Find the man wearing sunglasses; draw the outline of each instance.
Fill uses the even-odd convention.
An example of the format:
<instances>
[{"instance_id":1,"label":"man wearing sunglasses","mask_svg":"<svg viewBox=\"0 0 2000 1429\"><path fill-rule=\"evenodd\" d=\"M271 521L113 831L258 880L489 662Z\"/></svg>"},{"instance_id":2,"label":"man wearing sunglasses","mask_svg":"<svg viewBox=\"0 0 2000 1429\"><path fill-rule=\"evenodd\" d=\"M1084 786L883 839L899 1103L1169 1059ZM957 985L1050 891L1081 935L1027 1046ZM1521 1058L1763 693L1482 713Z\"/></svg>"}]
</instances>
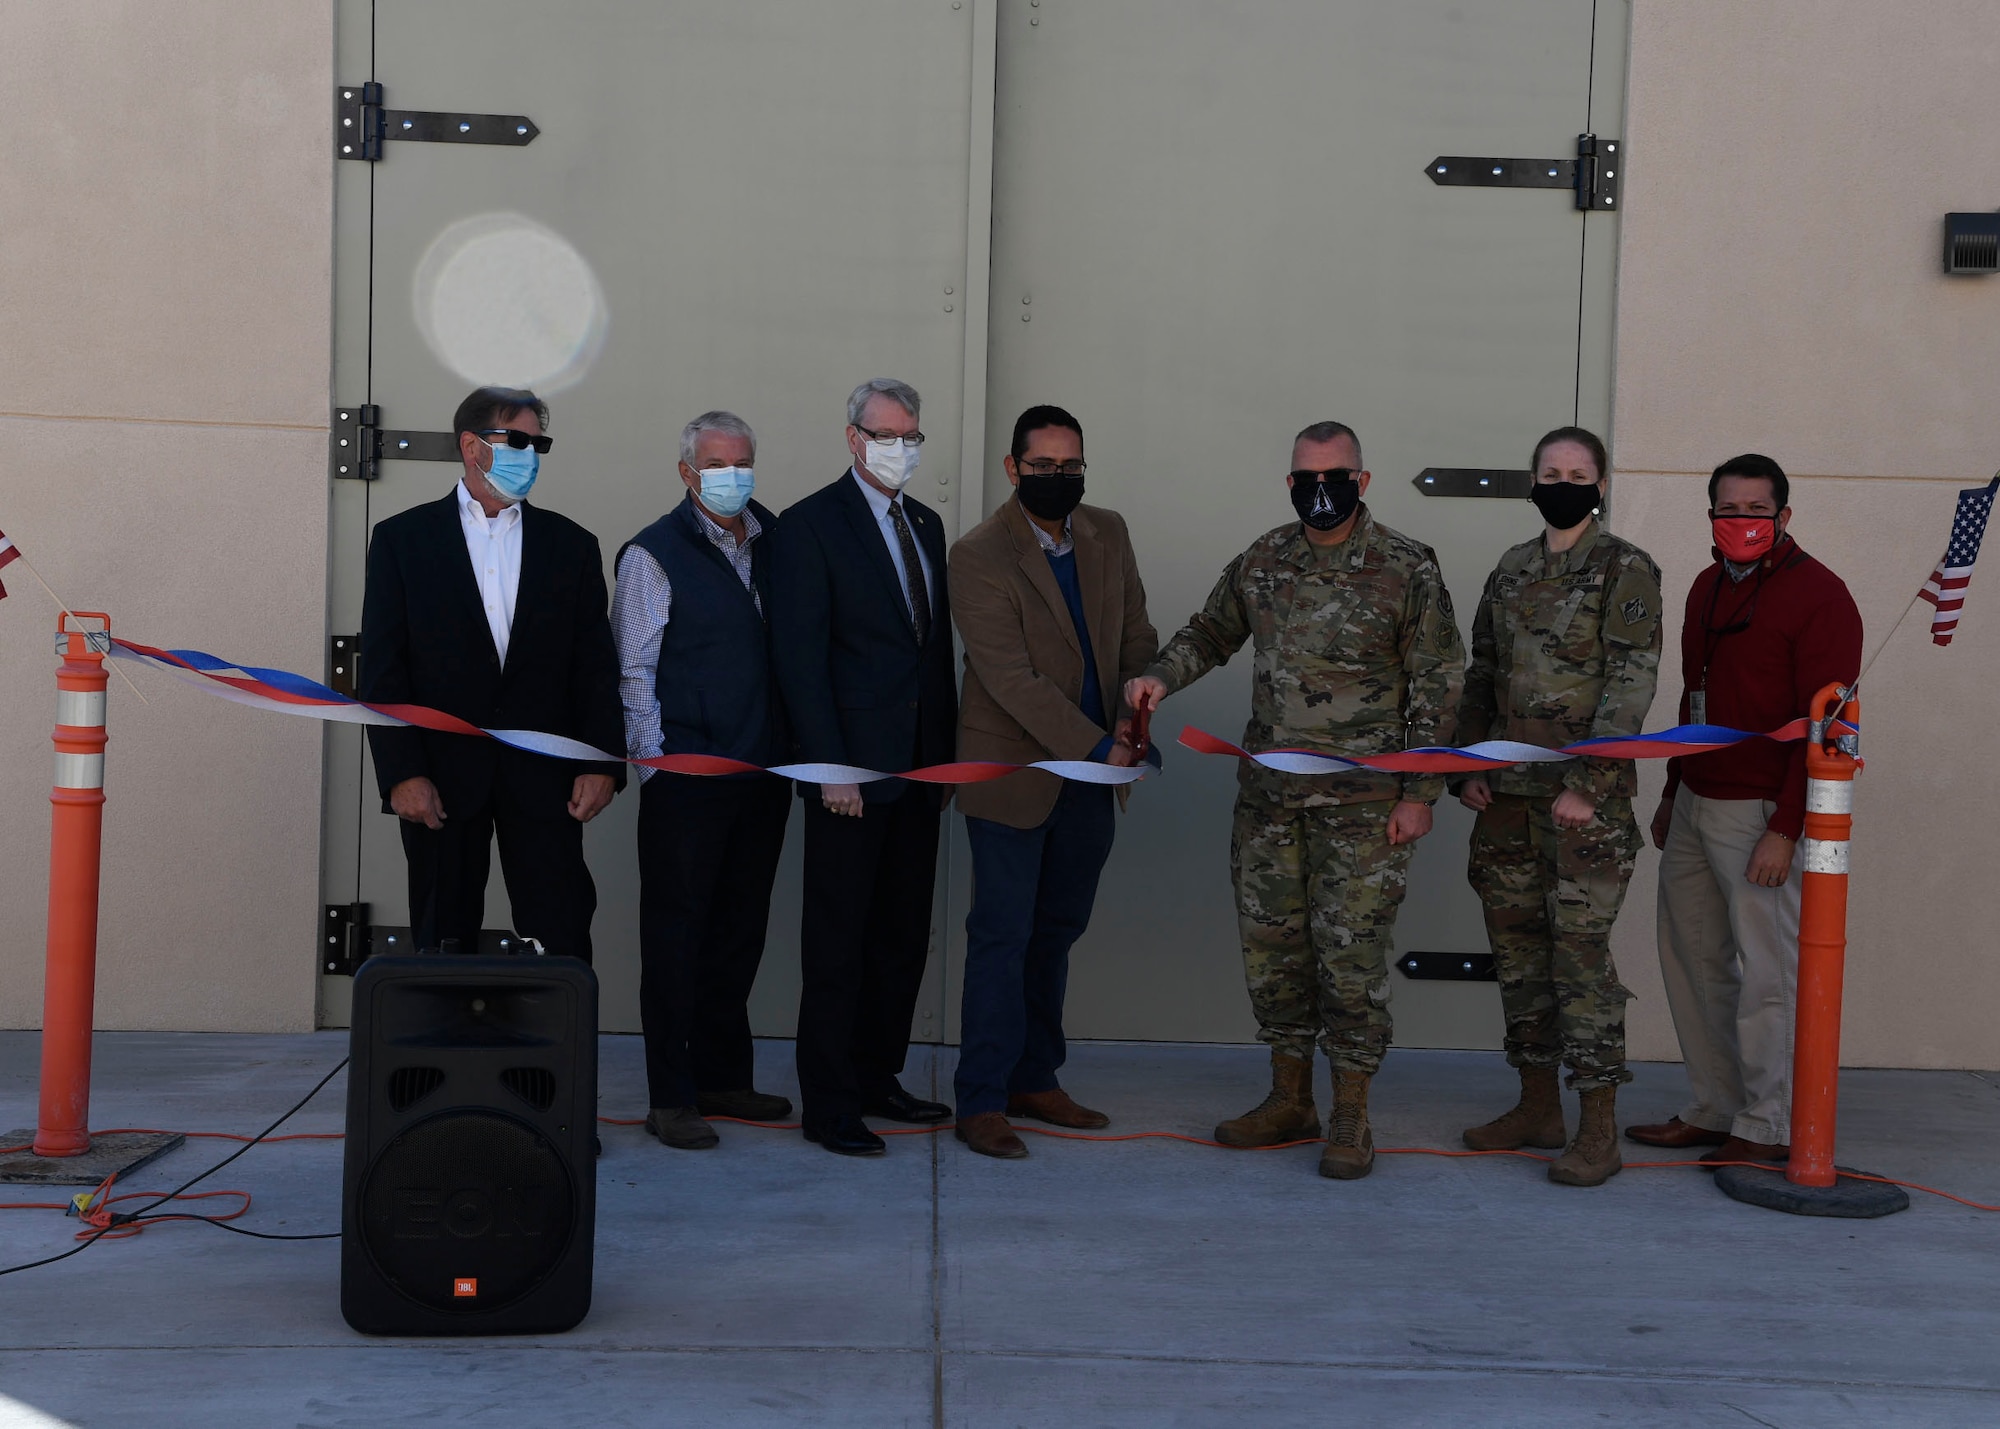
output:
<instances>
[{"instance_id":1,"label":"man wearing sunglasses","mask_svg":"<svg viewBox=\"0 0 2000 1429\"><path fill-rule=\"evenodd\" d=\"M1158 644L1127 528L1117 512L1083 504L1086 468L1080 423L1063 408L1036 405L1019 416L1003 467L1017 494L953 546L950 575L954 616L966 650L958 744L959 759L1023 764L1048 759L1137 764L1129 718L1120 718L1120 690L1156 656ZM961 1050L955 1082L958 1137L980 1154L1015 1160L1029 1153L1006 1117L1019 1114L1073 1130L1104 1127L1109 1118L1075 1102L1056 1080L1066 1054L1062 1018L1070 950L1089 922L1098 880L1114 841L1114 790L1026 771L959 791L975 868L962 997Z\"/></svg>"},{"instance_id":2,"label":"man wearing sunglasses","mask_svg":"<svg viewBox=\"0 0 2000 1429\"><path fill-rule=\"evenodd\" d=\"M486 729L534 730L563 736L611 753L622 748L624 729L602 561L597 539L575 522L525 502L550 446L546 405L530 391L487 387L469 394L454 416L463 474L449 495L383 520L374 530L368 554L360 658L360 696L365 702L427 705ZM399 816L409 875L412 932L417 947L477 952L492 842L497 835L514 930L554 953L589 960L596 891L583 857L582 826L606 807L626 777L624 763L580 762L525 752L488 740L411 728L370 727L368 734L385 810Z\"/></svg>"},{"instance_id":3,"label":"man wearing sunglasses","mask_svg":"<svg viewBox=\"0 0 2000 1429\"><path fill-rule=\"evenodd\" d=\"M1693 1095L1685 1110L1665 1123L1627 1127L1634 1142L1676 1150L1708 1145L1703 1161L1784 1161L1788 1154L1801 881L1796 867L1805 811L1805 744L1753 740L1668 762L1666 791L1651 825L1652 841L1663 850L1658 889L1658 939L1663 978ZM1762 733L1807 714L1812 697L1828 684L1854 682L1860 665L1862 626L1857 607L1841 579L1801 549L1790 535L1789 480L1776 461L1753 452L1718 466L1708 487L1715 562L1695 579L1687 599L1681 642L1683 679L1680 721Z\"/></svg>"},{"instance_id":4,"label":"man wearing sunglasses","mask_svg":"<svg viewBox=\"0 0 2000 1429\"><path fill-rule=\"evenodd\" d=\"M1127 703L1147 710L1253 643L1252 708L1243 743L1253 751L1283 748L1352 757L1448 743L1463 677L1465 651L1434 552L1375 520L1362 498L1371 480L1352 428L1322 421L1298 433L1286 482L1298 519L1264 535L1226 568L1203 609L1167 643L1155 665L1126 688ZM1215 1139L1235 1147L1272 1146L1321 1134L1311 1086L1316 1041L1333 1065L1335 1100L1319 1172L1340 1180L1366 1176L1374 1161L1367 1088L1391 1040L1388 956L1413 844L1429 832L1443 777L1369 771L1304 777L1242 762L1232 841L1232 866L1247 982L1262 1041L1271 1047L1272 1091L1259 1106L1216 1127Z\"/></svg>"},{"instance_id":5,"label":"man wearing sunglasses","mask_svg":"<svg viewBox=\"0 0 2000 1429\"><path fill-rule=\"evenodd\" d=\"M771 631L774 663L799 759L893 773L951 760L956 710L943 520L909 490L923 450L919 394L905 382L878 378L857 386L848 399L846 436L850 465L836 481L787 508L772 539ZM805 1137L837 1155L880 1156L886 1145L862 1116L933 1125L951 1116L949 1106L910 1094L899 1082L928 951L941 815L948 789L889 778L869 783L799 784L804 806L804 879L797 1059Z\"/></svg>"}]
</instances>

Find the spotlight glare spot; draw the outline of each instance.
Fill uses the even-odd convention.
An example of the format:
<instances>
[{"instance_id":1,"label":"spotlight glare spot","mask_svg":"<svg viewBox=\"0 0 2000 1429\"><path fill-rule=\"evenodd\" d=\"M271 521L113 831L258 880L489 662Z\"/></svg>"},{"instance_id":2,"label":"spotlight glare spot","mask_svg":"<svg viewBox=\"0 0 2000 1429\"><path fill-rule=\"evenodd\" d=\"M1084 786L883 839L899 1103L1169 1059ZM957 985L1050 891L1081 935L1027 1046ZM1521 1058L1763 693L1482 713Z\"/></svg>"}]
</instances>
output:
<instances>
[{"instance_id":1,"label":"spotlight glare spot","mask_svg":"<svg viewBox=\"0 0 2000 1429\"><path fill-rule=\"evenodd\" d=\"M416 324L437 360L466 381L482 385L526 386L551 394L574 385L586 374L600 351L609 321L604 292L587 259L561 234L518 213L489 213L462 220L447 227L433 241L414 271L413 302Z\"/></svg>"}]
</instances>

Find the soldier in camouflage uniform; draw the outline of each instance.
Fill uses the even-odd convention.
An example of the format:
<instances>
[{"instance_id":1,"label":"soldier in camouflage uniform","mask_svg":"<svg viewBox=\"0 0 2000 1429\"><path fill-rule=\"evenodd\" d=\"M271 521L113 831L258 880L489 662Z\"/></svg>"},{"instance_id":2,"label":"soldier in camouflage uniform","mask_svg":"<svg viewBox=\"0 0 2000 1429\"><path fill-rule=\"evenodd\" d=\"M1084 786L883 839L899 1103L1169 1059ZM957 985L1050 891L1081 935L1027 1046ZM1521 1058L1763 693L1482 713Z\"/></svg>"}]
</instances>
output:
<instances>
[{"instance_id":1,"label":"soldier in camouflage uniform","mask_svg":"<svg viewBox=\"0 0 2000 1429\"><path fill-rule=\"evenodd\" d=\"M1502 997L1507 1058L1521 1073L1521 1100L1511 1111L1463 1134L1467 1146L1482 1150L1565 1146L1557 1068L1565 1063L1583 1104L1578 1136L1550 1167L1550 1179L1568 1185L1599 1185L1620 1169L1614 1109L1616 1087L1632 1077L1625 1065L1625 990L1612 960L1608 938L1634 868L1641 837L1631 810L1637 775L1630 760L1580 759L1517 765L1453 783L1463 802L1479 812L1471 844L1469 879L1482 901ZM1472 654L1457 718L1459 743L1496 738L1555 748L1588 738L1639 733L1653 699L1661 644L1661 574L1647 553L1603 529L1594 516L1604 494L1606 454L1598 438L1579 428L1561 428L1545 437L1535 453L1533 498L1548 525L1545 534L1506 551L1485 587L1474 623Z\"/></svg>"},{"instance_id":2,"label":"soldier in camouflage uniform","mask_svg":"<svg viewBox=\"0 0 2000 1429\"><path fill-rule=\"evenodd\" d=\"M1288 483L1301 520L1265 534L1226 568L1203 609L1170 641L1145 675L1127 685L1128 703L1150 707L1228 660L1248 640L1254 644L1251 715L1242 741L1254 751L1278 747L1347 756L1376 755L1445 741L1460 690L1464 648L1433 551L1376 521L1359 499L1369 481L1353 431L1338 423L1319 423L1296 438ZM1248 988L1263 1040L1272 1048L1273 1090L1260 1107L1216 1127L1216 1140L1237 1147L1272 1145L1320 1135L1310 1082L1316 1041L1334 1067L1336 1098L1320 1172L1345 1180L1368 1174L1374 1157L1367 1116L1367 1086L1391 1040L1389 952L1413 843L1427 832L1443 778L1363 771L1327 776L1290 775L1243 762L1232 839L1232 867Z\"/></svg>"}]
</instances>

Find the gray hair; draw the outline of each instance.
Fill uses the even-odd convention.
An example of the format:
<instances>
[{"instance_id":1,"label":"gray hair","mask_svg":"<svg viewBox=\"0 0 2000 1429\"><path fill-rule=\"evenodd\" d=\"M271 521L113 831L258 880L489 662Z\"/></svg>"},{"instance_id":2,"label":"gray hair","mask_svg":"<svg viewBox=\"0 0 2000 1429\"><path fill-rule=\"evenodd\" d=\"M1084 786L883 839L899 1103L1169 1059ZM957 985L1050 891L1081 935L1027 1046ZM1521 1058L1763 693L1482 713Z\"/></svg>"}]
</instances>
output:
<instances>
[{"instance_id":1,"label":"gray hair","mask_svg":"<svg viewBox=\"0 0 2000 1429\"><path fill-rule=\"evenodd\" d=\"M693 469L699 436L705 432L716 432L743 438L749 441L754 462L756 443L754 432L742 418L728 411L712 410L698 416L683 428L680 437L680 460Z\"/></svg>"},{"instance_id":2,"label":"gray hair","mask_svg":"<svg viewBox=\"0 0 2000 1429\"><path fill-rule=\"evenodd\" d=\"M1299 432L1293 441L1294 448L1303 441L1318 444L1328 443L1344 437L1353 443L1356 454L1357 469L1366 467L1361 454L1361 446L1358 436L1351 427L1336 421L1326 420L1313 423Z\"/></svg>"},{"instance_id":3,"label":"gray hair","mask_svg":"<svg viewBox=\"0 0 2000 1429\"><path fill-rule=\"evenodd\" d=\"M898 404L913 420L920 417L921 399L916 390L902 381L886 378L877 378L864 382L851 393L847 403L848 425L858 426L870 400L878 396L886 397Z\"/></svg>"}]
</instances>

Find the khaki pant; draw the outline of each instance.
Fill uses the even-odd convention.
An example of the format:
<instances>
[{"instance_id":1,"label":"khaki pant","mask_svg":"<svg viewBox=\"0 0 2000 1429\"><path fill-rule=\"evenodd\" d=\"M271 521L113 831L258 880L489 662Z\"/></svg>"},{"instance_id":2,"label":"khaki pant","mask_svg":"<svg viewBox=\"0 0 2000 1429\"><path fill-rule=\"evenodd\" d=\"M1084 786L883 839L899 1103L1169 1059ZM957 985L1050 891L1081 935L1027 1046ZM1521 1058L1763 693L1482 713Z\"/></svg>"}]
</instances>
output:
<instances>
[{"instance_id":1,"label":"khaki pant","mask_svg":"<svg viewBox=\"0 0 2000 1429\"><path fill-rule=\"evenodd\" d=\"M1658 943L1665 988L1694 1098L1679 1117L1690 1125L1763 1143L1789 1143L1801 882L1797 850L1787 882L1775 889L1753 885L1744 873L1774 805L1768 801L1703 799L1683 786L1677 792L1659 876Z\"/></svg>"}]
</instances>

